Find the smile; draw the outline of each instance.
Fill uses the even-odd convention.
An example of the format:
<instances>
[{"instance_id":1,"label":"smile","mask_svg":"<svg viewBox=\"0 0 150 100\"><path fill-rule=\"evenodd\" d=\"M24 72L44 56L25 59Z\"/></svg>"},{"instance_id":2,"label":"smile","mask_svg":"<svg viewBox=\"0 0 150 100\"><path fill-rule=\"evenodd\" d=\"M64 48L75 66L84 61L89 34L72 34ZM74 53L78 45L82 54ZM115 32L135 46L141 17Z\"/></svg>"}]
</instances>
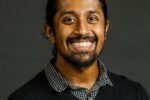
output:
<instances>
[{"instance_id":1,"label":"smile","mask_svg":"<svg viewBox=\"0 0 150 100\"><path fill-rule=\"evenodd\" d=\"M75 42L77 43L72 43L72 45L76 48L81 47L79 48L84 47L91 47L92 43L90 42Z\"/></svg>"},{"instance_id":2,"label":"smile","mask_svg":"<svg viewBox=\"0 0 150 100\"><path fill-rule=\"evenodd\" d=\"M95 48L95 42L87 41L75 41L77 42L69 43L69 48L72 52L76 53L89 52L93 51Z\"/></svg>"}]
</instances>

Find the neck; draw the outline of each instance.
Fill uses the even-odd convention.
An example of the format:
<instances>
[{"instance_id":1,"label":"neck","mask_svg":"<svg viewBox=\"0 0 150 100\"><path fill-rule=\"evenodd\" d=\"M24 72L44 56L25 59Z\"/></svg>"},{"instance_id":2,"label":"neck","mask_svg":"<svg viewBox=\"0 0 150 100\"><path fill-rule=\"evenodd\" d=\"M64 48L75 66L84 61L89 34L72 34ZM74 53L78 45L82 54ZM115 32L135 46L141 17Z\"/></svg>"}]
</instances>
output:
<instances>
[{"instance_id":1,"label":"neck","mask_svg":"<svg viewBox=\"0 0 150 100\"><path fill-rule=\"evenodd\" d=\"M54 65L56 68L64 77L69 83L75 86L76 86L88 89L89 91L95 83L98 77L99 73L99 71L97 61L96 61L91 65L85 68L86 67L82 68L78 68L73 66L69 63L67 61L61 60L56 59L55 65Z\"/></svg>"}]
</instances>

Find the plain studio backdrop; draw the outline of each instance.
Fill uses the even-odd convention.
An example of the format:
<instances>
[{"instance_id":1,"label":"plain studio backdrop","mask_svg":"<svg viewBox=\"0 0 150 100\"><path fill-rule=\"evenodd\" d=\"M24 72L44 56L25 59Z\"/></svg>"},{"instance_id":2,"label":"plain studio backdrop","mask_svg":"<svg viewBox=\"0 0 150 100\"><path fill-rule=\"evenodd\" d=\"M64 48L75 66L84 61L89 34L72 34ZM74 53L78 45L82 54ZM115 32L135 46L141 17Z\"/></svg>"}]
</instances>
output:
<instances>
[{"instance_id":1,"label":"plain studio backdrop","mask_svg":"<svg viewBox=\"0 0 150 100\"><path fill-rule=\"evenodd\" d=\"M36 75L40 71L45 68L51 56L49 45L48 41L44 39L41 35L43 31L43 26L45 22L45 8L47 0L0 0L0 100L6 100L7 96L12 92L24 84ZM145 87L150 95L150 10L150 0L107 0L108 4L110 24L110 28L104 50L101 56L103 61L107 67L107 69L119 74L127 76L128 78L141 83Z\"/></svg>"}]
</instances>

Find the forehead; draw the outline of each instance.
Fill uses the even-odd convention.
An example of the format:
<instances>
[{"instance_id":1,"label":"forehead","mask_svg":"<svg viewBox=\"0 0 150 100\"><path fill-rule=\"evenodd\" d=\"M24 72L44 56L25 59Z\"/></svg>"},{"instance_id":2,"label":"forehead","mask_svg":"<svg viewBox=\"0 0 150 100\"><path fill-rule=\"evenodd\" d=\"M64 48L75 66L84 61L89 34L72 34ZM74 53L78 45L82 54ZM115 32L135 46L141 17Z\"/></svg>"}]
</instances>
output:
<instances>
[{"instance_id":1,"label":"forehead","mask_svg":"<svg viewBox=\"0 0 150 100\"><path fill-rule=\"evenodd\" d=\"M69 10L80 12L90 10L100 10L100 5L99 7L100 3L99 5L99 0L57 0L57 4L59 4L57 6L58 12L61 11L68 11L66 10L70 11Z\"/></svg>"}]
</instances>

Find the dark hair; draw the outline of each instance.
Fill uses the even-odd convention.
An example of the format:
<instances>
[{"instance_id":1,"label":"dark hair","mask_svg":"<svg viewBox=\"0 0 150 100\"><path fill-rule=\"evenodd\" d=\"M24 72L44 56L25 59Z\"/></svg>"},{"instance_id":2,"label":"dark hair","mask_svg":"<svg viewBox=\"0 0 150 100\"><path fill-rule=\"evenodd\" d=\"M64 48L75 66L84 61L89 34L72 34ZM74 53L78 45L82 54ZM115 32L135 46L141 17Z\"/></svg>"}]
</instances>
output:
<instances>
[{"instance_id":1,"label":"dark hair","mask_svg":"<svg viewBox=\"0 0 150 100\"><path fill-rule=\"evenodd\" d=\"M46 21L49 26L50 24L51 29L52 28L54 27L53 23L54 25L53 20L54 22L54 17L57 12L57 0L48 0L47 6L46 9ZM107 11L107 7L106 0L99 0L100 6L102 9L104 14L105 22L107 21L108 17Z\"/></svg>"}]
</instances>

